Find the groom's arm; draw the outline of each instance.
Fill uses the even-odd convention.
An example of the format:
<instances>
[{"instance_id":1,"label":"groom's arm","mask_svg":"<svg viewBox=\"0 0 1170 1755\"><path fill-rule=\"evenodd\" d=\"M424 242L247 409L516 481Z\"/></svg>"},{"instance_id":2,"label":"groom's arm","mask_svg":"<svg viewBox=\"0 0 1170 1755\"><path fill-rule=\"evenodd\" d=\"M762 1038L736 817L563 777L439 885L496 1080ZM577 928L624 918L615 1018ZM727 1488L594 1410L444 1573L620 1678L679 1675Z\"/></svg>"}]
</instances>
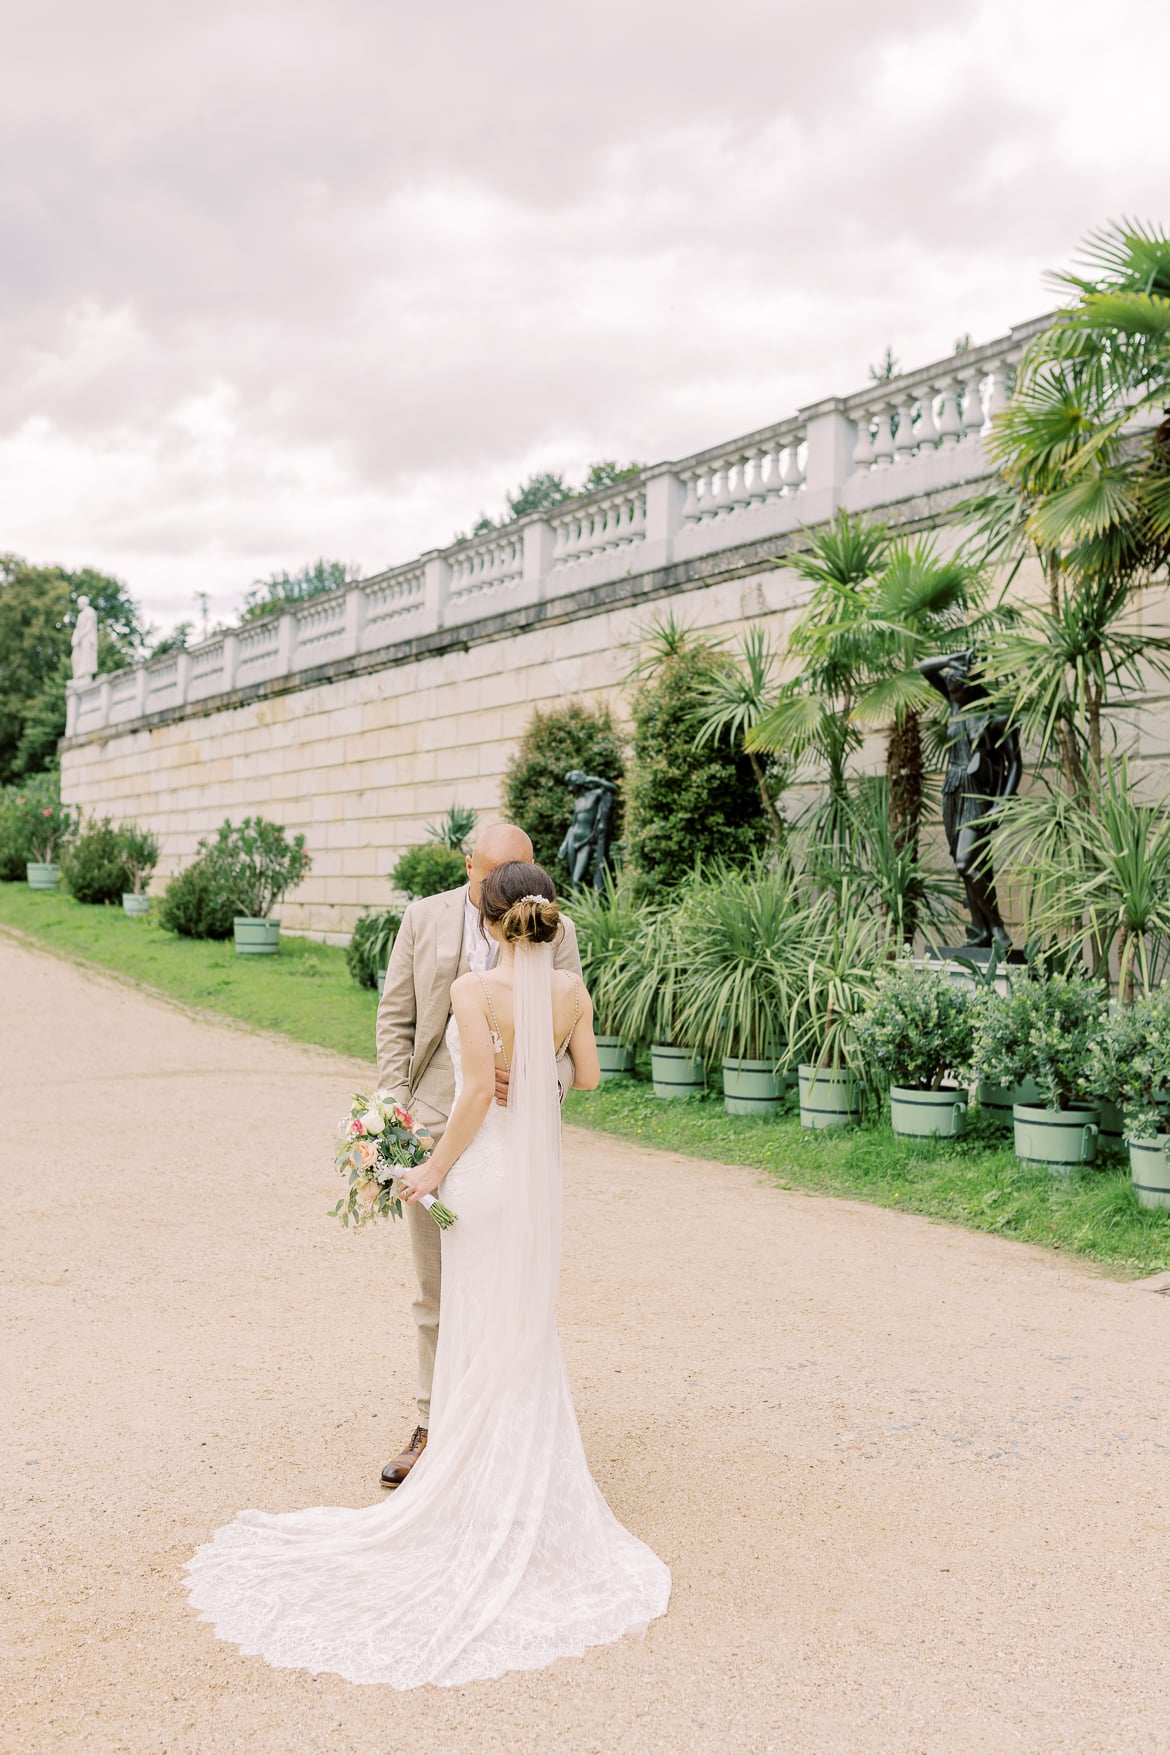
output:
<instances>
[{"instance_id":1,"label":"groom's arm","mask_svg":"<svg viewBox=\"0 0 1170 1755\"><path fill-rule=\"evenodd\" d=\"M408 905L393 945L377 1014L376 1041L379 1089L389 1092L396 1101L406 1107L410 1097L408 1074L413 1051L417 1018L414 973L414 931L413 910Z\"/></svg>"},{"instance_id":2,"label":"groom's arm","mask_svg":"<svg viewBox=\"0 0 1170 1755\"><path fill-rule=\"evenodd\" d=\"M570 972L583 979L579 952L574 925L568 917L563 917L564 932L556 947L554 962L556 968ZM571 1054L567 1049L557 1063L562 1102L566 1092L571 1088L574 1082L574 1068Z\"/></svg>"}]
</instances>

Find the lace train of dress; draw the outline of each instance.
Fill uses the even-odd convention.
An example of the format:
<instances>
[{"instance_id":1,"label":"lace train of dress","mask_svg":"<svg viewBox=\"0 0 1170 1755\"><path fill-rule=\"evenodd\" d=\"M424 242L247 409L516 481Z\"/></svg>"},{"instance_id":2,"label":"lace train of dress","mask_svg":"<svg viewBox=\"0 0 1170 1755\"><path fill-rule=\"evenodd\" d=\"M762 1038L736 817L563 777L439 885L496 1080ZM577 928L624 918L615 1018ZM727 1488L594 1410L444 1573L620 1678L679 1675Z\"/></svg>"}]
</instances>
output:
<instances>
[{"instance_id":1,"label":"lace train of dress","mask_svg":"<svg viewBox=\"0 0 1170 1755\"><path fill-rule=\"evenodd\" d=\"M539 1667L642 1629L668 1606L671 1574L653 1552L618 1523L589 1474L554 1324L560 1220L560 1156L551 1024L551 949L517 953L513 1106L506 1112L493 1105L475 1139L444 1180L441 1196L459 1217L444 1237L440 1326L429 1444L401 1487L385 1502L363 1509L319 1508L276 1515L246 1510L197 1551L187 1568L190 1601L221 1637L276 1666L333 1672L350 1681L394 1686L453 1685ZM453 1018L447 1036L459 1081L459 1040Z\"/></svg>"}]
</instances>

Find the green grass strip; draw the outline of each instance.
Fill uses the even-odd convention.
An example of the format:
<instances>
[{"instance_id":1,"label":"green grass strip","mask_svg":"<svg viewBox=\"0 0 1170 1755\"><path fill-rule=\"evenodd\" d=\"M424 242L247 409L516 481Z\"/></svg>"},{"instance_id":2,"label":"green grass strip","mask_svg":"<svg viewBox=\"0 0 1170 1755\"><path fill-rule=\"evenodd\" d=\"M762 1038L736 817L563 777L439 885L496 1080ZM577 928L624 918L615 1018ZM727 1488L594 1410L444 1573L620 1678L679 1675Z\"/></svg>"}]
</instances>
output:
<instances>
[{"instance_id":1,"label":"green grass strip","mask_svg":"<svg viewBox=\"0 0 1170 1755\"><path fill-rule=\"evenodd\" d=\"M791 1112L773 1120L727 1116L717 1093L683 1102L658 1102L645 1079L607 1081L597 1093L570 1092L566 1105L567 1120L631 1141L765 1172L781 1187L853 1198L1055 1248L1095 1261L1123 1278L1170 1269L1170 1216L1138 1208L1123 1159L1106 1157L1099 1168L1058 1177L1020 1165L1008 1145L977 1123L961 1142L911 1143L896 1140L888 1126L807 1134ZM88 962L197 1008L367 1061L374 1059L375 994L354 984L340 949L286 937L276 957L238 957L231 943L179 939L160 930L152 917L132 921L117 907L82 906L63 893L32 892L22 883L0 883L0 923L37 939L64 956Z\"/></svg>"},{"instance_id":2,"label":"green grass strip","mask_svg":"<svg viewBox=\"0 0 1170 1755\"><path fill-rule=\"evenodd\" d=\"M1062 1176L1020 1164L1011 1148L1010 1138L973 1117L970 1133L959 1141L907 1142L896 1138L887 1122L866 1128L805 1132L794 1110L773 1119L728 1116L717 1093L681 1101L657 1101L647 1080L606 1080L597 1092L570 1092L565 1117L578 1125L705 1160L747 1166L767 1173L779 1187L856 1199L1034 1243L1090 1259L1118 1277L1134 1277L1170 1269L1170 1213L1140 1209L1132 1189L1127 1161L1117 1154L1104 1155L1099 1166Z\"/></svg>"},{"instance_id":3,"label":"green grass strip","mask_svg":"<svg viewBox=\"0 0 1170 1755\"><path fill-rule=\"evenodd\" d=\"M0 923L33 937L64 956L85 961L149 987L194 1008L205 1009L253 1027L279 1032L301 1043L320 1046L371 1062L374 1058L376 994L358 986L347 971L343 949L285 936L275 957L238 956L231 941L184 940L159 928L152 914L140 920L129 919L119 906L81 905L62 892L37 892L20 883L0 883Z\"/></svg>"}]
</instances>

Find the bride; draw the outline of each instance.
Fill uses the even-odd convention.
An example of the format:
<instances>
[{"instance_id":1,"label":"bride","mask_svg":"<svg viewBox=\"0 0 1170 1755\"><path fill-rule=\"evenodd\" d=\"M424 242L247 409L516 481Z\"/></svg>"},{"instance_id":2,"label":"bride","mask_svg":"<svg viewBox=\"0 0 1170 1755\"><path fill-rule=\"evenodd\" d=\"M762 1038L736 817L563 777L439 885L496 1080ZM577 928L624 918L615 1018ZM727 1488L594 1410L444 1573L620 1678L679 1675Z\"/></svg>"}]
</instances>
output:
<instances>
[{"instance_id":1,"label":"bride","mask_svg":"<svg viewBox=\"0 0 1170 1755\"><path fill-rule=\"evenodd\" d=\"M553 968L553 945L561 929L554 885L538 865L510 861L482 881L481 927L501 944L498 966L487 975L465 974L453 984L448 1039L456 1074L456 1102L445 1134L426 1165L404 1174L406 1199L437 1190L458 1219L442 1236L441 1316L428 1446L392 1499L366 1509L319 1508L277 1515L246 1510L195 1553L187 1568L191 1602L218 1635L275 1666L334 1672L347 1680L410 1689L427 1683L453 1685L544 1665L640 1629L665 1611L671 1586L667 1566L616 1520L589 1474L561 1355L555 1317L560 1261L561 1157L556 1056L570 1043L577 1083L591 1089L600 1082L590 1000L576 976ZM492 1102L496 1066L509 1072L507 1110Z\"/></svg>"}]
</instances>

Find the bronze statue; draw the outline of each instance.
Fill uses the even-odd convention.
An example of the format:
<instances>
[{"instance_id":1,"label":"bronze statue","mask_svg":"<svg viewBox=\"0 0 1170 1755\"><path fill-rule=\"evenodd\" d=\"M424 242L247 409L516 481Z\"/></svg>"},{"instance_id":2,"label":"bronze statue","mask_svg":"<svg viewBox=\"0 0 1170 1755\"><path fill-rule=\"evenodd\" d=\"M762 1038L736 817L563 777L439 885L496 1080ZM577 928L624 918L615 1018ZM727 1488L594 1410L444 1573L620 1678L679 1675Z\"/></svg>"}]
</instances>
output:
<instances>
[{"instance_id":1,"label":"bronze statue","mask_svg":"<svg viewBox=\"0 0 1170 1755\"><path fill-rule=\"evenodd\" d=\"M617 789L612 782L576 769L565 774L565 781L575 794L572 818L557 855L568 867L572 884L584 883L592 860L592 883L595 890L603 889L608 859Z\"/></svg>"},{"instance_id":2,"label":"bronze statue","mask_svg":"<svg viewBox=\"0 0 1170 1755\"><path fill-rule=\"evenodd\" d=\"M967 940L969 947L998 947L1007 952L1011 942L1000 913L987 844L1004 801L1017 793L1022 771L1019 737L1003 714L994 710L987 690L977 676L975 651L969 650L923 660L918 667L924 678L946 698L950 707L949 736L950 757L943 785L942 816L949 851L964 886L972 923Z\"/></svg>"}]
</instances>

